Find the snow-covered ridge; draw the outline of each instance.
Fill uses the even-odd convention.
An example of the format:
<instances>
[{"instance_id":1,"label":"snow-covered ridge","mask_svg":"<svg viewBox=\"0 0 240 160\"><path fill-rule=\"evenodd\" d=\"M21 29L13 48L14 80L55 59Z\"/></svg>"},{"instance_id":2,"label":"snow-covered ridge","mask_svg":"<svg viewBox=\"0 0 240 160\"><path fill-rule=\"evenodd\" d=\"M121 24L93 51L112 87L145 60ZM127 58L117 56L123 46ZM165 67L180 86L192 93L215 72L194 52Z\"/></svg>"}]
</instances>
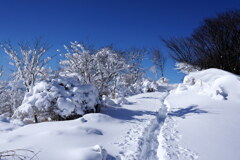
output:
<instances>
[{"instance_id":1,"label":"snow-covered ridge","mask_svg":"<svg viewBox=\"0 0 240 160\"><path fill-rule=\"evenodd\" d=\"M233 100L238 98L239 96L240 98L240 77L229 72L218 69L207 69L207 70L192 72L189 75L185 76L184 80L182 84L179 84L179 86L176 91L176 93L180 93L183 91L191 89L196 90L198 90L198 93L208 95L216 99L222 99L226 100L229 99Z\"/></svg>"},{"instance_id":2,"label":"snow-covered ridge","mask_svg":"<svg viewBox=\"0 0 240 160\"><path fill-rule=\"evenodd\" d=\"M172 90L169 95L165 100L168 108L168 115L161 130L158 138L159 142L158 155L159 159L164 160L224 160L228 159L235 160L240 160L240 155L239 151L240 145L239 141L240 129L239 121L240 123L240 79L238 75L235 75L228 72L217 69L208 69L206 70L193 72L186 76L183 83L178 86L176 90Z\"/></svg>"}]
</instances>

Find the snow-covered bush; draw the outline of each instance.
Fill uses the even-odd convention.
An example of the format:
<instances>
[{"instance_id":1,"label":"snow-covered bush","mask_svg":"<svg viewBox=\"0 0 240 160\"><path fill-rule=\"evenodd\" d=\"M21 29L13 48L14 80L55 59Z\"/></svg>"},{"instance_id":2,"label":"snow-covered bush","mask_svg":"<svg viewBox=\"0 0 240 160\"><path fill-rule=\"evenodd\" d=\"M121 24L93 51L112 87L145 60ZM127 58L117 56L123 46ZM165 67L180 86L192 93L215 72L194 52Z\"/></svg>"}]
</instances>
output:
<instances>
[{"instance_id":1,"label":"snow-covered bush","mask_svg":"<svg viewBox=\"0 0 240 160\"><path fill-rule=\"evenodd\" d=\"M156 82L152 80L148 79L145 79L142 84L142 90L144 93L147 92L152 92L157 91L157 89L158 87Z\"/></svg>"},{"instance_id":2,"label":"snow-covered bush","mask_svg":"<svg viewBox=\"0 0 240 160\"><path fill-rule=\"evenodd\" d=\"M92 85L87 84L83 85L82 84L77 77L72 77L60 75L56 78L54 78L37 83L25 96L22 105L14 112L13 118L17 118L26 121L32 122L37 119L38 121L53 120L61 120L77 118L86 113L93 112L97 112L95 107L99 104L98 93L97 89Z\"/></svg>"},{"instance_id":3,"label":"snow-covered bush","mask_svg":"<svg viewBox=\"0 0 240 160\"><path fill-rule=\"evenodd\" d=\"M151 92L160 91L162 86L168 86L168 80L166 78L162 78L157 81L151 79L143 78L141 79L140 79L134 83L130 85L124 82L124 79L119 82L116 88L116 91L115 98L127 97L130 96L142 93Z\"/></svg>"}]
</instances>

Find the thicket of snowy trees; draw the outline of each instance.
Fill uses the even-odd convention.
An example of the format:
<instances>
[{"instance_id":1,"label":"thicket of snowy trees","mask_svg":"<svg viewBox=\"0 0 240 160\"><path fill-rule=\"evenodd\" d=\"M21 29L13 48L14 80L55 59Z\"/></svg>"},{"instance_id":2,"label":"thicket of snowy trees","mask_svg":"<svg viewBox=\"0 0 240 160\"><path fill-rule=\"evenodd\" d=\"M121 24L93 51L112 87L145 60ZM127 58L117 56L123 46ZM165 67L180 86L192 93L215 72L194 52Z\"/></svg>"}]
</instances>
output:
<instances>
[{"instance_id":1,"label":"thicket of snowy trees","mask_svg":"<svg viewBox=\"0 0 240 160\"><path fill-rule=\"evenodd\" d=\"M27 123L52 120L63 120L76 118L86 113L100 111L100 105L106 104L111 100L108 98L118 98L120 103L125 103L124 97L139 93L156 91L160 85L163 85L164 81L154 81L146 78L145 74L146 70L142 68L142 63L148 52L146 49L117 50L110 46L94 49L77 42L72 42L68 45L64 45L64 51L60 52L61 58L59 65L59 69L54 71L47 69L47 64L51 59L48 54L49 44L39 39L31 43L20 43L16 48L9 42L5 42L1 44L2 50L7 56L8 55L15 70L12 74L12 80L8 81L1 80L0 85L0 114L14 118L20 119ZM153 52L154 59L153 63L158 70L159 68L163 77L163 66L166 59L161 59L162 54ZM1 76L3 72L1 69Z\"/></svg>"}]
</instances>

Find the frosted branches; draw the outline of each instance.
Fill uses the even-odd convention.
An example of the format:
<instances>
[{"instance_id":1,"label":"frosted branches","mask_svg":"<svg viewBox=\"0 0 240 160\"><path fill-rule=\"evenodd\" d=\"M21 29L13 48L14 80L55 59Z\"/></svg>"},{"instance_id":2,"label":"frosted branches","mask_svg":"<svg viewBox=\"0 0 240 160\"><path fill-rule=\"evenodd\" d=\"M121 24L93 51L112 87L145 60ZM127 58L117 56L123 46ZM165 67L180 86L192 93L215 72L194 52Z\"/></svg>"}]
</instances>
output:
<instances>
[{"instance_id":1,"label":"frosted branches","mask_svg":"<svg viewBox=\"0 0 240 160\"><path fill-rule=\"evenodd\" d=\"M34 45L31 45L27 43L19 43L18 45L19 49L18 50L14 49L11 43L12 42L6 42L2 44L2 47L7 55L11 58L12 62L11 64L12 64L18 69L15 73L15 75L16 79L21 80L22 80L28 92L30 88L30 87L34 85L38 77L39 76L43 73L44 67L51 59L50 57L44 58L44 56L49 48L49 46L46 42L42 42L38 39L32 44Z\"/></svg>"}]
</instances>

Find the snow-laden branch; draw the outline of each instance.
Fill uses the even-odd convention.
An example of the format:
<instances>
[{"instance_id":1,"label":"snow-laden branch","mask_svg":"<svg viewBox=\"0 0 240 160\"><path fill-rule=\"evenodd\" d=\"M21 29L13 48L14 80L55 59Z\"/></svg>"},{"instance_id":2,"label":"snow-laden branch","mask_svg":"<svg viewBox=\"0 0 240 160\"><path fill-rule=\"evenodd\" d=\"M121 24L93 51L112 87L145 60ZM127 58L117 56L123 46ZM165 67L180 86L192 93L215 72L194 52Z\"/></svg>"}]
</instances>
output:
<instances>
[{"instance_id":1,"label":"snow-laden branch","mask_svg":"<svg viewBox=\"0 0 240 160\"><path fill-rule=\"evenodd\" d=\"M11 43L12 42L7 42L1 45L5 52L10 58L12 60L11 64L15 66L17 70L15 74L16 79L21 80L22 80L28 92L30 88L30 87L34 85L39 76L41 76L41 73L43 73L44 67L51 59L50 57L44 58L44 56L49 48L48 44L47 43L43 43L39 40L36 40L33 45L31 45L27 43L20 43L18 44L19 50L14 49Z\"/></svg>"}]
</instances>

